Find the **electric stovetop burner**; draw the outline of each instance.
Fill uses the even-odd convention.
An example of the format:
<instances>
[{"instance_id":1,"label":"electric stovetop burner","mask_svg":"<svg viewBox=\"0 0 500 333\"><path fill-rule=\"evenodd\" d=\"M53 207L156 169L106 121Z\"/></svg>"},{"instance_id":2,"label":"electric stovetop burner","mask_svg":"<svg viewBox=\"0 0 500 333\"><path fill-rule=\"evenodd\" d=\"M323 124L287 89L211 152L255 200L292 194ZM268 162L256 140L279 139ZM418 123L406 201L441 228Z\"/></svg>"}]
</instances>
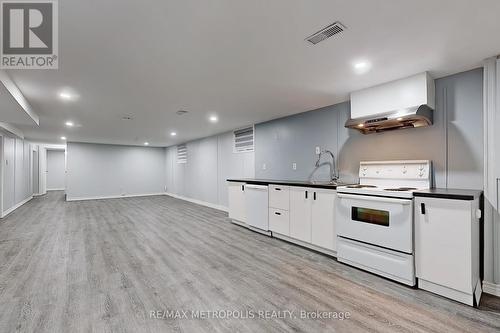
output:
<instances>
[{"instance_id":1,"label":"electric stovetop burner","mask_svg":"<svg viewBox=\"0 0 500 333\"><path fill-rule=\"evenodd\" d=\"M348 185L347 188L353 188L357 189L366 188L375 188L378 186L370 185L365 185L358 184L354 185Z\"/></svg>"},{"instance_id":2,"label":"electric stovetop burner","mask_svg":"<svg viewBox=\"0 0 500 333\"><path fill-rule=\"evenodd\" d=\"M398 188L393 188L383 189L386 191L406 191L417 190L417 188L411 187L402 187Z\"/></svg>"}]
</instances>

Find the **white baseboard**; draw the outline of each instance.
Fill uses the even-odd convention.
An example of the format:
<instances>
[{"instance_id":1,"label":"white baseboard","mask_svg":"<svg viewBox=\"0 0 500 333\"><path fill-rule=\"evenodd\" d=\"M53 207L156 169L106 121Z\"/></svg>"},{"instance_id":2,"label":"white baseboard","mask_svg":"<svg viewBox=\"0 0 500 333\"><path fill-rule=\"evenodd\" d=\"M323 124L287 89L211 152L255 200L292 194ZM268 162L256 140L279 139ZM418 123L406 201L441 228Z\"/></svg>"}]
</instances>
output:
<instances>
[{"instance_id":1,"label":"white baseboard","mask_svg":"<svg viewBox=\"0 0 500 333\"><path fill-rule=\"evenodd\" d=\"M51 189L47 189L47 191L63 191L66 189L64 188L49 188Z\"/></svg>"},{"instance_id":2,"label":"white baseboard","mask_svg":"<svg viewBox=\"0 0 500 333\"><path fill-rule=\"evenodd\" d=\"M199 200L186 197L171 193L167 192L163 194L169 196L179 199L183 200L197 204L212 208L223 211L228 212L228 208L224 206L211 203Z\"/></svg>"},{"instance_id":3,"label":"white baseboard","mask_svg":"<svg viewBox=\"0 0 500 333\"><path fill-rule=\"evenodd\" d=\"M497 284L486 281L483 281L483 292L486 293L496 296L500 297L500 284Z\"/></svg>"},{"instance_id":4,"label":"white baseboard","mask_svg":"<svg viewBox=\"0 0 500 333\"><path fill-rule=\"evenodd\" d=\"M83 197L72 197L66 196L66 201L78 201L95 200L112 199L127 198L136 197L157 196L164 195L163 191L158 193L151 193L135 194L119 195L103 196Z\"/></svg>"},{"instance_id":5,"label":"white baseboard","mask_svg":"<svg viewBox=\"0 0 500 333\"><path fill-rule=\"evenodd\" d=\"M30 196L7 210L3 212L2 213L0 217L0 218L4 218L5 217L11 213L15 210L23 205L29 201L34 197L32 196Z\"/></svg>"}]
</instances>

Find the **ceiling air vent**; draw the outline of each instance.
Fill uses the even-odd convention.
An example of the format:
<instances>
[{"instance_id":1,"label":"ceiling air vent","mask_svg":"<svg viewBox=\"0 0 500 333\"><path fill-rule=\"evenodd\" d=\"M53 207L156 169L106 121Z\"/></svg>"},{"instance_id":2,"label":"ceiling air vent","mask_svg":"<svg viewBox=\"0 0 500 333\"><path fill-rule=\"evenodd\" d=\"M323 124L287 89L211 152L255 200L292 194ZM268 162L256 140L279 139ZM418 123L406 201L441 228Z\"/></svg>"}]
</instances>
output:
<instances>
[{"instance_id":1,"label":"ceiling air vent","mask_svg":"<svg viewBox=\"0 0 500 333\"><path fill-rule=\"evenodd\" d=\"M254 126L244 128L240 129L233 132L234 136L234 153L250 152L254 152Z\"/></svg>"},{"instance_id":2,"label":"ceiling air vent","mask_svg":"<svg viewBox=\"0 0 500 333\"><path fill-rule=\"evenodd\" d=\"M187 146L186 144L182 144L177 146L177 163L187 163Z\"/></svg>"},{"instance_id":3,"label":"ceiling air vent","mask_svg":"<svg viewBox=\"0 0 500 333\"><path fill-rule=\"evenodd\" d=\"M347 28L339 22L336 22L331 25L306 38L306 40L312 44L316 44L326 39L338 34L342 32Z\"/></svg>"},{"instance_id":4,"label":"ceiling air vent","mask_svg":"<svg viewBox=\"0 0 500 333\"><path fill-rule=\"evenodd\" d=\"M188 111L184 110L180 110L176 111L176 114L180 116L184 115L188 113Z\"/></svg>"}]
</instances>

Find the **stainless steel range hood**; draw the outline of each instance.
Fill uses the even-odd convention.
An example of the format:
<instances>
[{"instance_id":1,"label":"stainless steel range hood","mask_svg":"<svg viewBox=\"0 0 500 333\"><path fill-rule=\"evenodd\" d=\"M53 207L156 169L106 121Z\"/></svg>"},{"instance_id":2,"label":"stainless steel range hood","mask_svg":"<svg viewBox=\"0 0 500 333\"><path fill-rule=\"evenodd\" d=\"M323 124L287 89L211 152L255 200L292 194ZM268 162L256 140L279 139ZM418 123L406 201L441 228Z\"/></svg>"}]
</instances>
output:
<instances>
[{"instance_id":1,"label":"stainless steel range hood","mask_svg":"<svg viewBox=\"0 0 500 333\"><path fill-rule=\"evenodd\" d=\"M364 134L380 132L399 129L422 127L432 125L433 121L433 112L435 105L435 91L434 82L427 72L425 72L403 79L394 81L384 84L351 93L351 117L346 122L345 127L356 129Z\"/></svg>"}]
</instances>

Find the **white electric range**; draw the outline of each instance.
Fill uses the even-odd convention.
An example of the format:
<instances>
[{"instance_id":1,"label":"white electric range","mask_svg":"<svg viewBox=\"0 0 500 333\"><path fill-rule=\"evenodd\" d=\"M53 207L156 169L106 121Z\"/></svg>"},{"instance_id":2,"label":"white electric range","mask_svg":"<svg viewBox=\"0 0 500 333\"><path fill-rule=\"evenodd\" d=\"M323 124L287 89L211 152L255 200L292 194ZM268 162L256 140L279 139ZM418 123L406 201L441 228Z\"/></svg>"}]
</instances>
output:
<instances>
[{"instance_id":1,"label":"white electric range","mask_svg":"<svg viewBox=\"0 0 500 333\"><path fill-rule=\"evenodd\" d=\"M337 188L338 197L337 216L337 255L339 261L349 264L411 286L415 285L413 202L413 191L431 188L431 162L427 160L408 160L406 161L382 161L360 162L359 175L360 185L341 186Z\"/></svg>"}]
</instances>

